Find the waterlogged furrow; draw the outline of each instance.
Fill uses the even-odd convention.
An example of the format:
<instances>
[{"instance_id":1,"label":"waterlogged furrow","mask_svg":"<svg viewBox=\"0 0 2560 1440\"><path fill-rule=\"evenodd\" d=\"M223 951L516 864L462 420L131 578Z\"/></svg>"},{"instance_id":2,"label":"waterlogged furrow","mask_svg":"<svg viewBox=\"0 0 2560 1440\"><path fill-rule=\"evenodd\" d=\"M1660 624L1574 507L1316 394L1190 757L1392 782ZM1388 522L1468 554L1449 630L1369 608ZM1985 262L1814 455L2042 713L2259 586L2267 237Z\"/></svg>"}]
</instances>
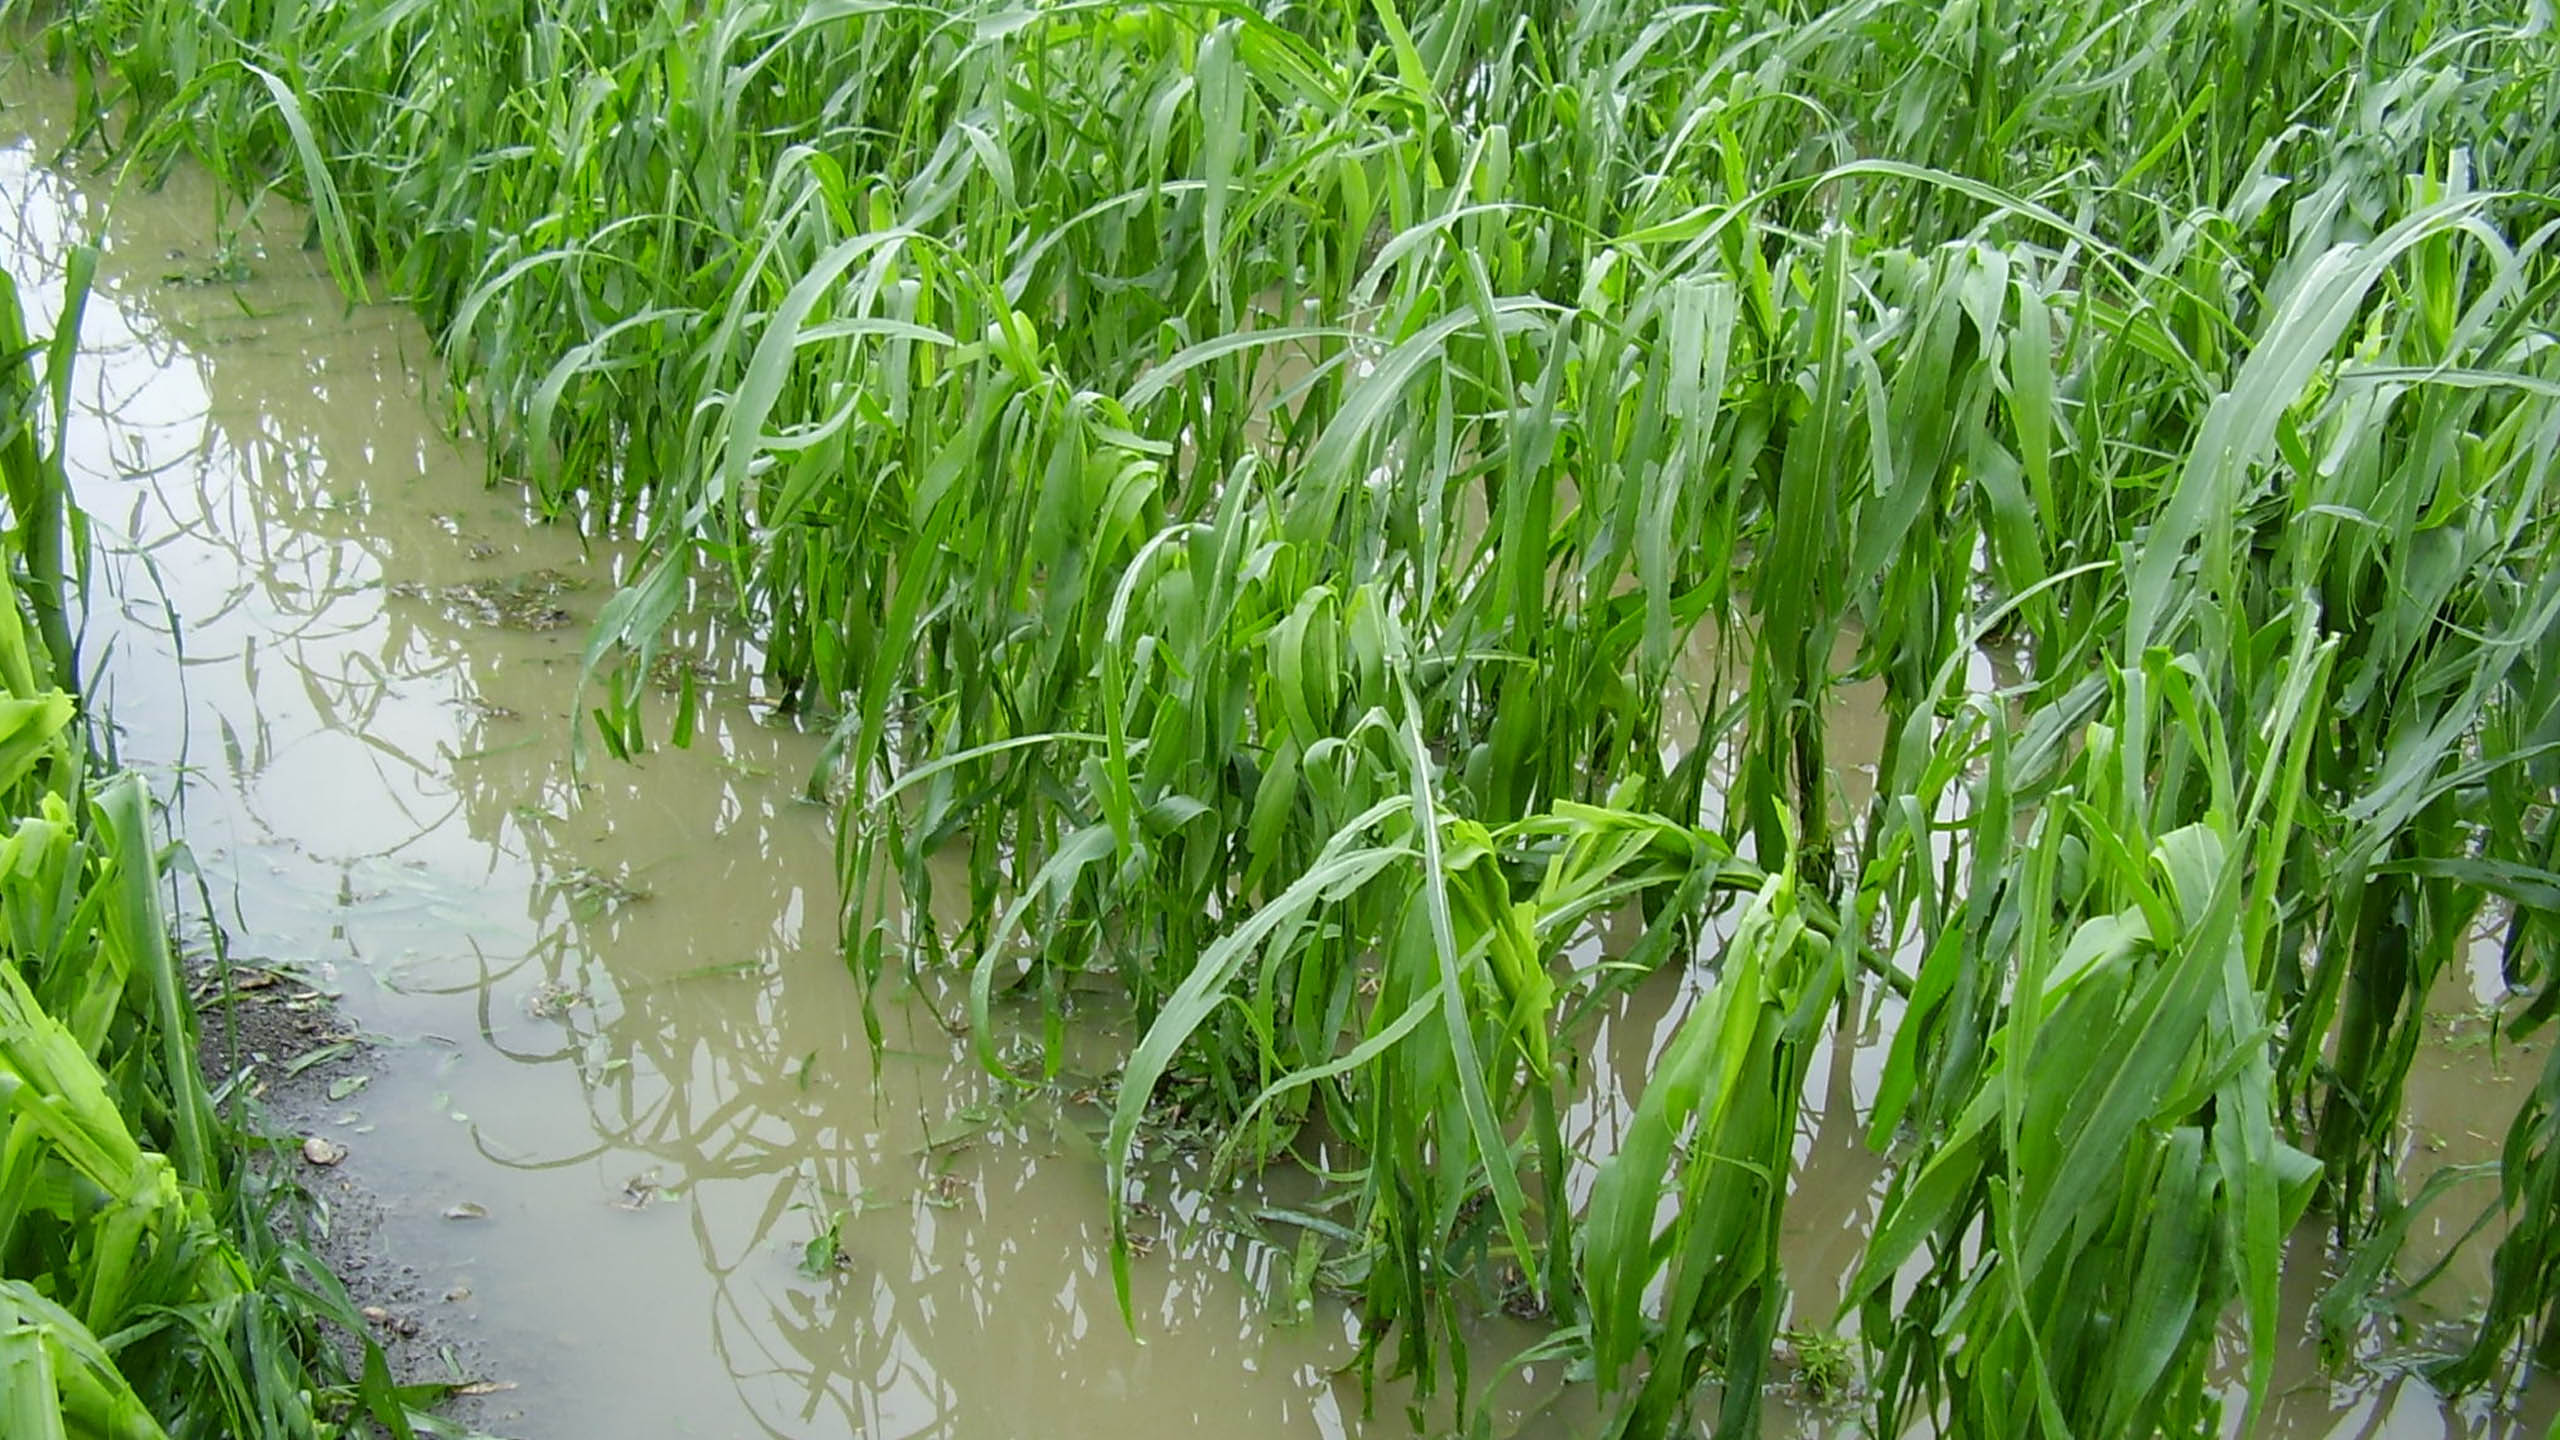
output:
<instances>
[{"instance_id":1,"label":"waterlogged furrow","mask_svg":"<svg viewBox=\"0 0 2560 1440\"><path fill-rule=\"evenodd\" d=\"M351 1302L296 1234L299 1209L255 1156L265 1139L218 1103L198 1060L190 983L166 920L164 857L147 780L106 762L110 731L74 690L85 674L74 629L89 575L85 520L71 493L67 434L82 321L99 252L79 245L61 258L60 286L31 338L26 296L11 271L0 268L0 602L0 1425L10 1436L324 1435L362 1408L406 1434L405 1403L424 1403L433 1389L397 1393Z\"/></svg>"},{"instance_id":2,"label":"waterlogged furrow","mask_svg":"<svg viewBox=\"0 0 2560 1440\"><path fill-rule=\"evenodd\" d=\"M205 176L186 169L160 194L115 196L109 179L51 172L71 97L20 71L0 85L34 133L0 151L12 254L36 310L57 307L62 263L92 233L103 255L78 363L67 461L93 544L82 647L124 759L151 780L213 900L186 884L172 913L196 950L228 934L247 1018L290 993L279 970L338 992L338 1024L364 1036L360 1066L292 1124L348 1153L324 1170L290 1149L288 1170L330 1198L333 1230L374 1236L354 1257L374 1278L398 1267L373 1334L426 1322L440 1344L392 1354L401 1381L474 1380L477 1424L503 1436L673 1432L979 1436L1183 1433L1214 1422L1239 1435L1402 1432L1400 1397L1382 1392L1374 1426L1335 1372L1356 1350L1340 1305L1293 1274L1295 1229L1257 1230L1254 1193L1206 1199L1181 1169L1148 1167L1136 1298L1151 1322L1143 1344L1114 1321L1098 1148L1101 1076L1118 1054L1107 1007L1088 1006L1057 1082L1030 1093L997 1088L923 1003L887 1002L879 1064L857 1044L859 999L834 952L827 808L797 798L822 738L775 719L755 695L751 645L707 613L682 619L652 686L701 691L694 747L573 775L564 743L582 630L628 547L526 522L521 490L479 491L477 453L440 433L412 366L433 363L415 326L383 305L343 313L289 211L207 253ZM278 1068L348 1049L340 1031L263 1032L206 1017L230 1099L249 1104L257 1048ZM1478 1342L1507 1354L1524 1344L1495 1318Z\"/></svg>"},{"instance_id":3,"label":"waterlogged furrow","mask_svg":"<svg viewBox=\"0 0 2560 1440\"><path fill-rule=\"evenodd\" d=\"M843 5L657 4L598 15L530 0L333 7L72 3L52 32L143 170L189 148L243 186L298 189L347 284L375 276L425 309L511 473L643 532L652 560L605 610L586 655L597 735L618 754L687 728L639 683L691 583L714 578L761 632L776 686L830 716L849 956L867 984L902 966L965 965L987 1062L1034 1076L1057 1059L1000 1048L992 1010L1016 990L1059 1013L1088 976L1116 979L1144 1028L1123 1073L1107 1157L1115 1178L1176 1107L1225 1167L1335 1155L1308 1256L1365 1316L1364 1370L1471 1394L1464 1316L1496 1302L1546 1315L1626 1435L1677 1428L1716 1376L1737 1432L1789 1304L1780 1252L1801 1096L1827 1017L1888 988L1901 1006L1867 1129L1895 1173L1849 1293L1877 1431L2103 1435L2207 1426L2216 1334L2247 1336L2241 1426L2270 1392L2290 1234L2317 1205L2353 1263L2321 1314L2343 1329L2389 1303L2405 1088L2431 993L2485 919L2501 928L2518 1029L2548 1018L2554 900L2552 459L2560 444L2554 39L2501 6L1583 6ZM2424 1342L2450 1385L2503 1384L2523 1343L2554 1344L2552 1071L2515 1124L2493 1294L2477 1324ZM1586 1193L1557 1118L1596 1010L1651 969L1711 973ZM1874 682L1887 740L1861 805L1843 803L1825 707L1848 681ZM1665 729L1680 655L1710 626L1749 679L1692 737ZM1559 960L1587 919L1634 915L1605 966ZM965 921L913 927L933 904L965 862ZM1968 682L1985 646L2021 660L1995 694Z\"/></svg>"}]
</instances>

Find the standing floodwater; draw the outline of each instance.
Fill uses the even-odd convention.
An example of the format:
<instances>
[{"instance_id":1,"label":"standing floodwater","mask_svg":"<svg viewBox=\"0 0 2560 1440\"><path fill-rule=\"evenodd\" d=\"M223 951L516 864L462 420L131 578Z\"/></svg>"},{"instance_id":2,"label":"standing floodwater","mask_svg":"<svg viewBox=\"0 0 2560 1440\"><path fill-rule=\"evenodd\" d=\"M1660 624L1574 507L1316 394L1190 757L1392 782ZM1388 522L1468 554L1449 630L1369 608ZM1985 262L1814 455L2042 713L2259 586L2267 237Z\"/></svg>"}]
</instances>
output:
<instances>
[{"instance_id":1,"label":"standing floodwater","mask_svg":"<svg viewBox=\"0 0 2560 1440\"><path fill-rule=\"evenodd\" d=\"M1274 1329L1262 1294L1230 1274L1238 1246L1172 1235L1139 1274L1148 1343L1127 1338L1110 1295L1090 1102L992 1093L968 1053L917 1010L888 1007L888 1053L870 1056L836 935L827 809L798 798L819 742L757 710L737 641L705 632L687 659L713 698L695 746L570 774L568 740L579 648L622 552L533 517L443 430L419 389L432 352L402 307L346 308L306 256L253 232L226 249L209 192L189 179L108 206L109 188L45 168L63 133L14 108L28 135L0 154L12 264L48 313L64 248L102 225L108 253L89 315L73 461L99 549L85 645L127 761L148 775L205 872L236 958L289 966L327 988L381 1045L377 1072L324 1131L392 1208L385 1244L488 1340L510 1432L531 1436L1175 1434L1321 1434L1357 1431L1357 1394L1329 1376L1351 1354L1338 1310L1313 1327Z\"/></svg>"},{"instance_id":2,"label":"standing floodwater","mask_svg":"<svg viewBox=\"0 0 2560 1440\"><path fill-rule=\"evenodd\" d=\"M1397 1396L1361 1421L1349 1319L1337 1305L1297 1305L1285 1256L1247 1237L1250 1206L1205 1208L1182 1196L1151 1211L1137 1281L1143 1344L1126 1335L1111 1294L1097 1132L1106 1076L1069 1073L1037 1092L1004 1092L918 1002L889 997L884 1053L866 1051L855 988L837 952L830 812L799 797L820 741L758 707L750 655L736 635L696 623L680 661L711 698L693 748L569 769L580 646L626 551L529 515L517 490L485 487L481 455L451 440L422 392L431 345L401 306L346 307L285 224L219 235L211 195L183 173L164 193L122 195L46 168L64 133L21 108L29 134L0 154L12 258L40 313L63 247L96 232L108 249L89 329L74 463L99 550L85 642L128 761L149 774L205 874L236 956L297 969L382 1040L371 1082L346 1094L324 1133L391 1207L385 1242L488 1346L507 1430L527 1436L1325 1436L1408 1431ZM1844 1063L1809 1117L1797 1240L1836 1283L1872 1214L1878 1167L1855 1139L1870 1068ZM2450 1413L2414 1383L2336 1391L2313 1382L2284 1393L2274 1426L2291 1435L2513 1434L2548 1417ZM1634 1070L1662 1045L1674 983L1642 991L1597 1051ZM1531 1385L1495 1422L1501 1432L1569 1430ZM1836 1414L1778 1408L1772 1418L1821 1430ZM2478 1097L2460 1086L2429 1102L2456 1116ZM2499 1054L2494 1074L2531 1070L2535 1056Z\"/></svg>"}]
</instances>

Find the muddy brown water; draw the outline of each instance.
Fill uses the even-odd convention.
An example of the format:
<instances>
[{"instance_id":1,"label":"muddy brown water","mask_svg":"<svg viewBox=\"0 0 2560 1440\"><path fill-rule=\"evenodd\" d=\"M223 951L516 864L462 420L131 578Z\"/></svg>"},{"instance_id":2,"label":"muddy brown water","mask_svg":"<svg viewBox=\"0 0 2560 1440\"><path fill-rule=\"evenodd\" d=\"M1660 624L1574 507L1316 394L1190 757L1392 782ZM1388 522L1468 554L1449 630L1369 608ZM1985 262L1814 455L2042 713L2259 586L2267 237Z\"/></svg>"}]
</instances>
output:
<instances>
[{"instance_id":1,"label":"muddy brown water","mask_svg":"<svg viewBox=\"0 0 2560 1440\"><path fill-rule=\"evenodd\" d=\"M829 813L799 797L820 743L759 704L748 641L706 620L683 636L712 698L694 746L570 771L578 650L628 551L537 519L440 420L429 339L402 307L344 305L278 206L263 229L219 235L210 190L188 173L145 195L54 164L64 93L21 70L1 81L0 184L9 263L41 323L59 299L61 256L87 236L107 245L86 325L72 456L98 550L84 644L124 759L153 777L239 958L281 964L327 989L378 1040L367 1081L322 1119L353 1177L383 1197L383 1240L510 1381L490 1425L517 1437L1408 1435L1400 1393L1363 1420L1352 1319L1338 1304L1299 1309L1241 1205L1159 1185L1156 1245L1137 1265L1138 1337L1124 1330L1111 1295L1095 1107L1076 1091L1000 1092L912 997L888 997L884 1052L866 1050L855 989L836 951ZM1892 1014L1881 1007L1815 1064L1789 1224L1798 1325L1823 1326L1873 1218L1884 1170L1859 1139ZM2328 1378L2306 1328L2284 1354L2269 1435L2354 1437L2525 1436L2551 1425L2555 1387L2543 1381L2515 1408L2446 1404L2414 1382L2373 1372ZM2486 965L2448 984L2438 1044L2413 1079L2413 1157L2485 1158L2539 1055L2488 1046L2476 1014L2501 998ZM1604 1154L1696 983L1666 972L1604 1018L1570 1140ZM1587 1432L1588 1400L1548 1370L1513 1376L1493 1412L1498 1435ZM1854 1420L1781 1385L1768 1400L1773 1434L1850 1434ZM2481 1255L2458 1262L2429 1299L2455 1313L2481 1292ZM1479 1344L1479 1376L1538 1332L1493 1321ZM1859 754L1860 697L1835 705L1836 751ZM2294 1270L2297 1315L2315 1290L2316 1240ZM2469 1217L2454 1204L2419 1239L2438 1246ZM833 1233L836 1263L811 1266L812 1241ZM1082 1036L1097 1056L1127 1036Z\"/></svg>"}]
</instances>

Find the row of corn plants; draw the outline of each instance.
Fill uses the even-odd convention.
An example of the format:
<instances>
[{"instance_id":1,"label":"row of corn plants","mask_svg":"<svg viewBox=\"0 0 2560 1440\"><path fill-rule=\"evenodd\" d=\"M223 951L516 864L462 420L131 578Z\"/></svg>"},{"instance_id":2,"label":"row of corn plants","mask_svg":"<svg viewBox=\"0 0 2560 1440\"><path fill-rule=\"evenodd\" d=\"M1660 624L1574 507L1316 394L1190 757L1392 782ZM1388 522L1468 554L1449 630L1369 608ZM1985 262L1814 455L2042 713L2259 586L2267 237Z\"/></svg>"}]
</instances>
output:
<instances>
[{"instance_id":1,"label":"row of corn plants","mask_svg":"<svg viewBox=\"0 0 2560 1440\"><path fill-rule=\"evenodd\" d=\"M269 1144L220 1107L200 1068L190 982L172 946L163 863L145 782L102 763L73 682L85 535L61 459L80 315L98 255L81 249L65 265L68 301L49 340L30 340L15 280L0 270L0 675L0 1434L22 1440L161 1440L165 1437L334 1436L367 1413L394 1435L415 1434L408 1409L433 1391L397 1388L343 1290L299 1238L296 1198L252 1158Z\"/></svg>"},{"instance_id":2,"label":"row of corn plants","mask_svg":"<svg viewBox=\"0 0 2560 1440\"><path fill-rule=\"evenodd\" d=\"M1032 1081L1057 1057L998 1012L1062 1018L1095 976L1114 980L1139 1018L1106 1148L1115 1207L1167 1099L1220 1140L1212 1172L1327 1155L1323 1275L1360 1302L1364 1372L1470 1397L1466 1323L1514 1275L1603 1393L1612 1433L1751 1432L1772 1337L1795 1317L1779 1249L1808 1066L1841 1017L1883 1006L1893 1034L1868 1138L1893 1168L1850 1298L1874 1430L2062 1436L2206 1430L2218 1328L2245 1328L2248 1408L2267 1399L2287 1238L2317 1209L2346 1263L2320 1314L2343 1333L2394 1301L2407 1082L2437 979L2493 935L2526 1033L2550 1017L2560 723L2553 464L2560 442L2560 56L2545 9L2480 0L1634 3L574 0L68 0L46 35L88 100L84 131L138 178L193 156L249 208L293 198L350 294L396 293L432 322L501 474L648 547L587 649L594 736L619 754L650 742L643 676L673 616L720 603L759 627L772 690L832 725L848 957L859 977L952 966L990 1067ZM2501 1161L2494 1293L2422 1358L2451 1387L2495 1386L2560 1355L2560 1069L2527 1094ZM1698 993L1610 1154L1581 1154L1563 1131L1597 1013L1663 966L1691 967ZM1822 717L1847 681L1876 681L1890 741L1854 806ZM936 896L934 858L956 855L968 893Z\"/></svg>"}]
</instances>

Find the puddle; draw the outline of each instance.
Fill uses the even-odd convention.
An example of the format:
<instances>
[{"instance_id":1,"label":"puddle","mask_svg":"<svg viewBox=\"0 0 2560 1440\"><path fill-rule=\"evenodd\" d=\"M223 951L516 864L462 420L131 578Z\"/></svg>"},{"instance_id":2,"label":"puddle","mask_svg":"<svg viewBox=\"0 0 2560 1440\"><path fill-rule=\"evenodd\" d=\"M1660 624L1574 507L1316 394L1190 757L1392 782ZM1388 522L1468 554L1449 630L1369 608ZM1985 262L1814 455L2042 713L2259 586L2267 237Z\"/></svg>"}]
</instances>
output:
<instances>
[{"instance_id":1,"label":"puddle","mask_svg":"<svg viewBox=\"0 0 2560 1440\"><path fill-rule=\"evenodd\" d=\"M1350 1316L1330 1303L1302 1315L1285 1294L1286 1255L1223 1228L1197 1195L1172 1192L1136 1278L1143 1342L1125 1334L1112 1299L1090 1077L1027 1096L1000 1092L919 1004L888 1003L883 1053L865 1050L855 987L838 954L828 812L799 798L819 743L757 705L750 647L708 621L684 626L684 655L706 699L693 748L568 770L578 647L628 554L536 520L519 492L484 487L482 456L445 435L419 388L435 363L417 322L398 306L345 307L291 228L214 245L211 195L189 174L105 212L105 187L48 171L62 95L21 72L7 86L40 102L0 117L10 263L48 315L64 246L103 225L109 249L90 311L73 454L99 548L84 648L125 759L154 778L241 959L280 964L340 993L350 1017L388 1042L325 1136L391 1205L385 1243L480 1336L512 1390L497 1427L519 1435L982 1437L1049 1435L1403 1436L1412 1432L1393 1392L1363 1421ZM1867 1016L1813 1066L1789 1235L1798 1324L1825 1324L1874 1210L1883 1172L1858 1139L1890 1013ZM2398 1437L2540 1434L2554 1410L2548 1383L2523 1416L2451 1410L2414 1385L2330 1388L2305 1344L2288 1353L2272 1434ZM1573 1142L1606 1148L1684 1001L1685 977L1659 976L1602 1017L1593 1085L1568 1117ZM2512 1101L2456 1058L2421 1081L2421 1127L2453 1148ZM1495 1434L1584 1434L1588 1397L1533 1374L1492 1418ZM1837 1417L1775 1396L1773 1434L1838 1433ZM1538 1332L1489 1321L1478 1376ZM1851 688L1834 707L1850 730L1865 692Z\"/></svg>"}]
</instances>

